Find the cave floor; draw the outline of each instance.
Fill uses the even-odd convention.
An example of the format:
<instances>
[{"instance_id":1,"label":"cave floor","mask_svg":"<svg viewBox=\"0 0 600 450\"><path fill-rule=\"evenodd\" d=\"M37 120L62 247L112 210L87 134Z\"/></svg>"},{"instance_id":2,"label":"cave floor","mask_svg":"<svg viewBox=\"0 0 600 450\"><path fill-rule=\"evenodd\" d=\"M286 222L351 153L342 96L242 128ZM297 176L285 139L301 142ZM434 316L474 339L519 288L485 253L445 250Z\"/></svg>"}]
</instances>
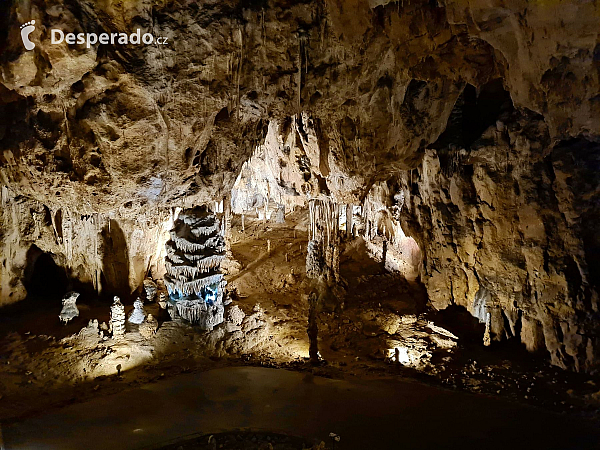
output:
<instances>
[{"instance_id":1,"label":"cave floor","mask_svg":"<svg viewBox=\"0 0 600 450\"><path fill-rule=\"evenodd\" d=\"M341 438L338 449L504 449L508 448L579 449L598 448L600 430L587 422L511 402L442 389L419 383L396 380L335 380L291 371L249 367L212 370L196 374L186 374L125 390L114 395L103 396L4 427L5 444L11 449L33 448L62 449L102 449L179 448L178 440L189 440L195 436L234 430L270 431L301 437L315 442L324 441L332 448L329 434L333 432Z\"/></svg>"},{"instance_id":2,"label":"cave floor","mask_svg":"<svg viewBox=\"0 0 600 450\"><path fill-rule=\"evenodd\" d=\"M284 224L265 223L247 218L245 231L241 232L239 218L234 220L231 235L231 261L225 268L233 303L246 313L244 321L238 328L225 324L207 333L177 321L170 321L156 303L146 304L146 311L159 318L160 326L153 338L143 338L133 326L121 340L99 338L97 325L86 326L91 319L108 320L109 304L95 298L83 298L78 303L81 316L66 326L59 324L60 299L31 299L4 311L0 319L0 423L10 425L57 407L91 401L96 398L131 390L150 382L171 378L183 373L199 373L209 370L242 365L282 368L335 380L417 380L433 386L471 392L538 406L573 416L597 420L600 403L600 381L597 377L568 373L548 365L543 357L528 354L519 345L507 344L484 348L481 343L482 328L464 311L433 312L428 310L426 292L419 283L406 281L401 275L383 270L380 263L369 256L364 241L358 239L346 243L340 259L341 285L334 298L325 302L319 315L319 347L323 362L316 366L309 364L307 328L309 286L304 274L307 237L305 213L298 211ZM406 350L411 364L401 365L388 360L388 349L396 346ZM127 314L132 309L133 297L124 301Z\"/></svg>"}]
</instances>

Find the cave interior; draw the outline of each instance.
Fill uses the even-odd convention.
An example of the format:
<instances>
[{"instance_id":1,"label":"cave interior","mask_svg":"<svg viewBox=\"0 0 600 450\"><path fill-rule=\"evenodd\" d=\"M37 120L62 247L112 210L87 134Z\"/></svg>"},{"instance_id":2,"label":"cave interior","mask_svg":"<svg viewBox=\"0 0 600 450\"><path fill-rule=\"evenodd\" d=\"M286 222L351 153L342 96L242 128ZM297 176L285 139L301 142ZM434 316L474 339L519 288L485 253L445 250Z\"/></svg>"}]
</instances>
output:
<instances>
[{"instance_id":1,"label":"cave interior","mask_svg":"<svg viewBox=\"0 0 600 450\"><path fill-rule=\"evenodd\" d=\"M132 410L133 437L116 427L88 447L136 448L313 449L442 448L423 417L413 413L426 398L444 418L455 415L450 405L463 403L486 437L469 434L454 416L444 431L463 440L460 448L597 448L600 413L600 5L584 1L465 4L456 0L307 0L102 2L59 0L3 1L0 5L0 448L82 448L78 440L48 426L50 413L79 415L70 411L120 411L116 400L153 385L169 399L197 396L200 427L180 419L171 431L141 423L150 416ZM282 412L270 416L261 405L259 418L205 419L204 400L235 416L228 395L250 412L256 403L289 404L297 423ZM320 404L312 416L303 416L313 395L338 396L333 379L357 393L339 417L334 406ZM424 431L419 438L385 433L397 413ZM256 381L272 393L247 394L238 378ZM512 444L524 417L533 419L521 446ZM99 431L87 423L72 421L73 435ZM386 412L364 414L380 426L357 423L370 406ZM397 399L412 382L416 388L404 406ZM318 418L341 433L326 431L305 417ZM186 410L164 408L162 424L170 414L185 417ZM204 381L206 391L195 391L191 376ZM500 427L509 431L497 441L490 436ZM303 395L285 399L285 388ZM26 430L43 429L35 438ZM544 431L556 422L554 434Z\"/></svg>"}]
</instances>

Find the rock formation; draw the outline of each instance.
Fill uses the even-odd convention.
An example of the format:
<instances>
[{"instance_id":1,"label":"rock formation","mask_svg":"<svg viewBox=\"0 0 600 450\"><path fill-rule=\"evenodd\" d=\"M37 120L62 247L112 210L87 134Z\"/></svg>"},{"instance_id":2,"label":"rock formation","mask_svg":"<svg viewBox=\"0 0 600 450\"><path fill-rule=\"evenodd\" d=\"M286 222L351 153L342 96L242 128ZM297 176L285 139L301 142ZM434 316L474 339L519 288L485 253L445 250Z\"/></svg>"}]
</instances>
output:
<instances>
[{"instance_id":1,"label":"rock formation","mask_svg":"<svg viewBox=\"0 0 600 450\"><path fill-rule=\"evenodd\" d=\"M75 292L71 292L66 294L62 300L62 309L59 315L59 319L65 324L66 324L74 318L79 316L79 311L76 305L76 302L80 295L79 293Z\"/></svg>"},{"instance_id":2,"label":"rock formation","mask_svg":"<svg viewBox=\"0 0 600 450\"><path fill-rule=\"evenodd\" d=\"M151 315L153 314L148 314L144 321L140 324L139 329L140 334L145 338L148 339L155 335L158 328L158 321Z\"/></svg>"},{"instance_id":3,"label":"rock formation","mask_svg":"<svg viewBox=\"0 0 600 450\"><path fill-rule=\"evenodd\" d=\"M598 211L594 205L598 200L598 144L580 138L552 145L547 124L539 115L509 110L499 121L491 126L465 150L427 150L421 167L412 172L412 184L407 175L400 182L406 195L403 224L425 250L423 277L432 303L438 310L453 304L464 306L483 323L489 313L492 340L519 339L529 350L548 352L552 362L558 366L588 371L596 367L600 342L597 331L598 318L598 249ZM461 165L452 166L451 160L457 156Z\"/></svg>"},{"instance_id":4,"label":"rock formation","mask_svg":"<svg viewBox=\"0 0 600 450\"><path fill-rule=\"evenodd\" d=\"M339 206L328 199L311 199L309 203L309 212L310 224L309 241L307 255L306 273L309 278L317 278L321 276L328 280L335 281L339 281L339 241L340 237L339 226Z\"/></svg>"},{"instance_id":5,"label":"rock formation","mask_svg":"<svg viewBox=\"0 0 600 450\"><path fill-rule=\"evenodd\" d=\"M50 256L76 290L92 288L98 294L114 293L127 296L141 285L149 269L158 278L164 273L164 247L172 221L172 211L153 209L143 212L124 207L111 214L81 214L62 201L43 203L21 195L3 185L0 189L0 221L3 227L0 237L0 290L0 306L23 300L27 295L27 273L33 270L38 256L45 253Z\"/></svg>"},{"instance_id":6,"label":"rock formation","mask_svg":"<svg viewBox=\"0 0 600 450\"><path fill-rule=\"evenodd\" d=\"M402 212L397 218L407 236L414 238L423 254L422 277L434 308L457 304L471 310L480 288L488 290L492 339L518 338L531 350L547 351L554 364L576 370L595 370L600 362L598 306L597 157L600 132L599 5L589 1L491 2L354 0L241 2L230 0L201 4L176 0L148 6L142 2L43 1L0 4L0 182L2 186L0 249L0 305L25 299L26 254L33 244L52 255L70 278L133 293L151 268L155 280L163 275L161 251L176 208L225 199L257 147L264 181L232 193L233 205L298 205L322 195L337 205L361 205L374 185L386 185L390 203L402 198ZM130 31L138 28L169 37L170 46L51 45L50 29ZM22 47L18 25L36 20L32 52Z\"/></svg>"},{"instance_id":7,"label":"rock formation","mask_svg":"<svg viewBox=\"0 0 600 450\"><path fill-rule=\"evenodd\" d=\"M159 298L158 303L160 308L166 311L168 303L167 301L167 297L164 292L163 294L162 292L159 294Z\"/></svg>"},{"instance_id":8,"label":"rock formation","mask_svg":"<svg viewBox=\"0 0 600 450\"><path fill-rule=\"evenodd\" d=\"M157 290L158 290L156 283L152 280L148 278L144 280L143 284L147 302L153 302L157 294Z\"/></svg>"},{"instance_id":9,"label":"rock formation","mask_svg":"<svg viewBox=\"0 0 600 450\"><path fill-rule=\"evenodd\" d=\"M124 307L119 298L120 297L115 296L113 305L111 306L110 313L110 318L109 331L112 335L113 338L117 338L125 334L125 323L126 319Z\"/></svg>"},{"instance_id":10,"label":"rock formation","mask_svg":"<svg viewBox=\"0 0 600 450\"><path fill-rule=\"evenodd\" d=\"M198 207L181 212L170 234L171 238L166 245L167 253L165 282L172 306L169 310L174 318L179 317L208 330L223 322L224 318L223 292L225 284L220 268L221 263L225 257L225 242L220 233L219 220L205 207Z\"/></svg>"},{"instance_id":11,"label":"rock formation","mask_svg":"<svg viewBox=\"0 0 600 450\"><path fill-rule=\"evenodd\" d=\"M134 303L134 309L130 313L128 318L128 322L139 325L146 319L146 313L144 309L144 305L141 299L138 297Z\"/></svg>"}]
</instances>

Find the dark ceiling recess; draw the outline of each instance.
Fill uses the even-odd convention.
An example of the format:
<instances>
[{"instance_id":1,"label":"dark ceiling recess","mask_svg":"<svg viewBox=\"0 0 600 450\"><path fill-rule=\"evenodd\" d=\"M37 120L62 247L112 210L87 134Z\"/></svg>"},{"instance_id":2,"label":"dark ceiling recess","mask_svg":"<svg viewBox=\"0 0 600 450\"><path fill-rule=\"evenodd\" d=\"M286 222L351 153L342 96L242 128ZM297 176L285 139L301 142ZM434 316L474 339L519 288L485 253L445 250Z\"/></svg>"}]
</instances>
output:
<instances>
[{"instance_id":1,"label":"dark ceiling recess","mask_svg":"<svg viewBox=\"0 0 600 450\"><path fill-rule=\"evenodd\" d=\"M0 0L0 58L8 45L8 39L12 16L10 12L13 4L13 0Z\"/></svg>"},{"instance_id":2,"label":"dark ceiling recess","mask_svg":"<svg viewBox=\"0 0 600 450\"><path fill-rule=\"evenodd\" d=\"M478 92L474 86L467 84L452 111L445 130L431 147L437 150L445 149L451 146L458 148L470 149L471 145L483 134L485 130L496 122L504 112L509 112L513 110L513 105L509 92L505 90L501 79L496 79L482 86Z\"/></svg>"}]
</instances>

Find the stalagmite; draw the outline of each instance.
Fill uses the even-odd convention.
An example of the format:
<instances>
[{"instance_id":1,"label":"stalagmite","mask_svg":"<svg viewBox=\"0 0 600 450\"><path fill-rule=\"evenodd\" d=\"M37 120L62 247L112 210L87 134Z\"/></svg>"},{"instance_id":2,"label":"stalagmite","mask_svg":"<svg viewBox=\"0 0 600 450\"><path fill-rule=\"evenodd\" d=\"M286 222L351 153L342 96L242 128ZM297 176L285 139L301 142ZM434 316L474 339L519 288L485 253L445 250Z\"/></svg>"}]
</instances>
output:
<instances>
[{"instance_id":1,"label":"stalagmite","mask_svg":"<svg viewBox=\"0 0 600 450\"><path fill-rule=\"evenodd\" d=\"M312 363L315 364L319 362L318 337L318 312L319 304L318 295L313 291L309 296L309 313L307 331L309 339L309 356Z\"/></svg>"},{"instance_id":2,"label":"stalagmite","mask_svg":"<svg viewBox=\"0 0 600 450\"><path fill-rule=\"evenodd\" d=\"M134 303L134 308L131 312L128 318L128 322L138 325L145 321L146 315L144 308L144 305L139 296Z\"/></svg>"},{"instance_id":3,"label":"stalagmite","mask_svg":"<svg viewBox=\"0 0 600 450\"><path fill-rule=\"evenodd\" d=\"M79 316L79 311L76 305L76 302L80 294L76 292L70 292L66 294L62 300L62 309L59 315L59 319L65 324L66 324L74 318Z\"/></svg>"},{"instance_id":4,"label":"stalagmite","mask_svg":"<svg viewBox=\"0 0 600 450\"><path fill-rule=\"evenodd\" d=\"M148 278L144 280L143 284L147 302L151 302L155 299L157 292L157 285L150 279Z\"/></svg>"},{"instance_id":5,"label":"stalagmite","mask_svg":"<svg viewBox=\"0 0 600 450\"><path fill-rule=\"evenodd\" d=\"M140 334L145 338L150 338L155 335L158 328L158 321L151 315L153 314L148 314L145 321L140 324L139 329Z\"/></svg>"},{"instance_id":6,"label":"stalagmite","mask_svg":"<svg viewBox=\"0 0 600 450\"><path fill-rule=\"evenodd\" d=\"M485 346L490 346L491 344L491 336L490 332L491 324L491 315L489 312L486 314L485 329L483 340L484 347Z\"/></svg>"},{"instance_id":7,"label":"stalagmite","mask_svg":"<svg viewBox=\"0 0 600 450\"><path fill-rule=\"evenodd\" d=\"M110 326L109 330L112 334L113 338L123 336L125 332L125 321L126 319L124 306L122 304L119 297L115 296L113 305L111 307L111 311Z\"/></svg>"},{"instance_id":8,"label":"stalagmite","mask_svg":"<svg viewBox=\"0 0 600 450\"><path fill-rule=\"evenodd\" d=\"M280 224L285 223L285 206L283 205L278 205L277 213L275 222Z\"/></svg>"},{"instance_id":9,"label":"stalagmite","mask_svg":"<svg viewBox=\"0 0 600 450\"><path fill-rule=\"evenodd\" d=\"M165 284L169 293L168 311L174 319L181 318L208 330L223 322L224 307L223 302L223 291L225 282L219 268L225 256L225 241L220 232L219 220L205 207L197 207L182 212L170 233L171 238L166 245L167 250Z\"/></svg>"},{"instance_id":10,"label":"stalagmite","mask_svg":"<svg viewBox=\"0 0 600 450\"><path fill-rule=\"evenodd\" d=\"M230 240L231 222L232 218L231 207L231 201L230 196L227 196L224 201L223 229L222 235L225 239L228 250L230 247Z\"/></svg>"},{"instance_id":11,"label":"stalagmite","mask_svg":"<svg viewBox=\"0 0 600 450\"><path fill-rule=\"evenodd\" d=\"M160 308L166 310L167 308L167 298L165 294L164 293L160 293L158 303Z\"/></svg>"}]
</instances>

